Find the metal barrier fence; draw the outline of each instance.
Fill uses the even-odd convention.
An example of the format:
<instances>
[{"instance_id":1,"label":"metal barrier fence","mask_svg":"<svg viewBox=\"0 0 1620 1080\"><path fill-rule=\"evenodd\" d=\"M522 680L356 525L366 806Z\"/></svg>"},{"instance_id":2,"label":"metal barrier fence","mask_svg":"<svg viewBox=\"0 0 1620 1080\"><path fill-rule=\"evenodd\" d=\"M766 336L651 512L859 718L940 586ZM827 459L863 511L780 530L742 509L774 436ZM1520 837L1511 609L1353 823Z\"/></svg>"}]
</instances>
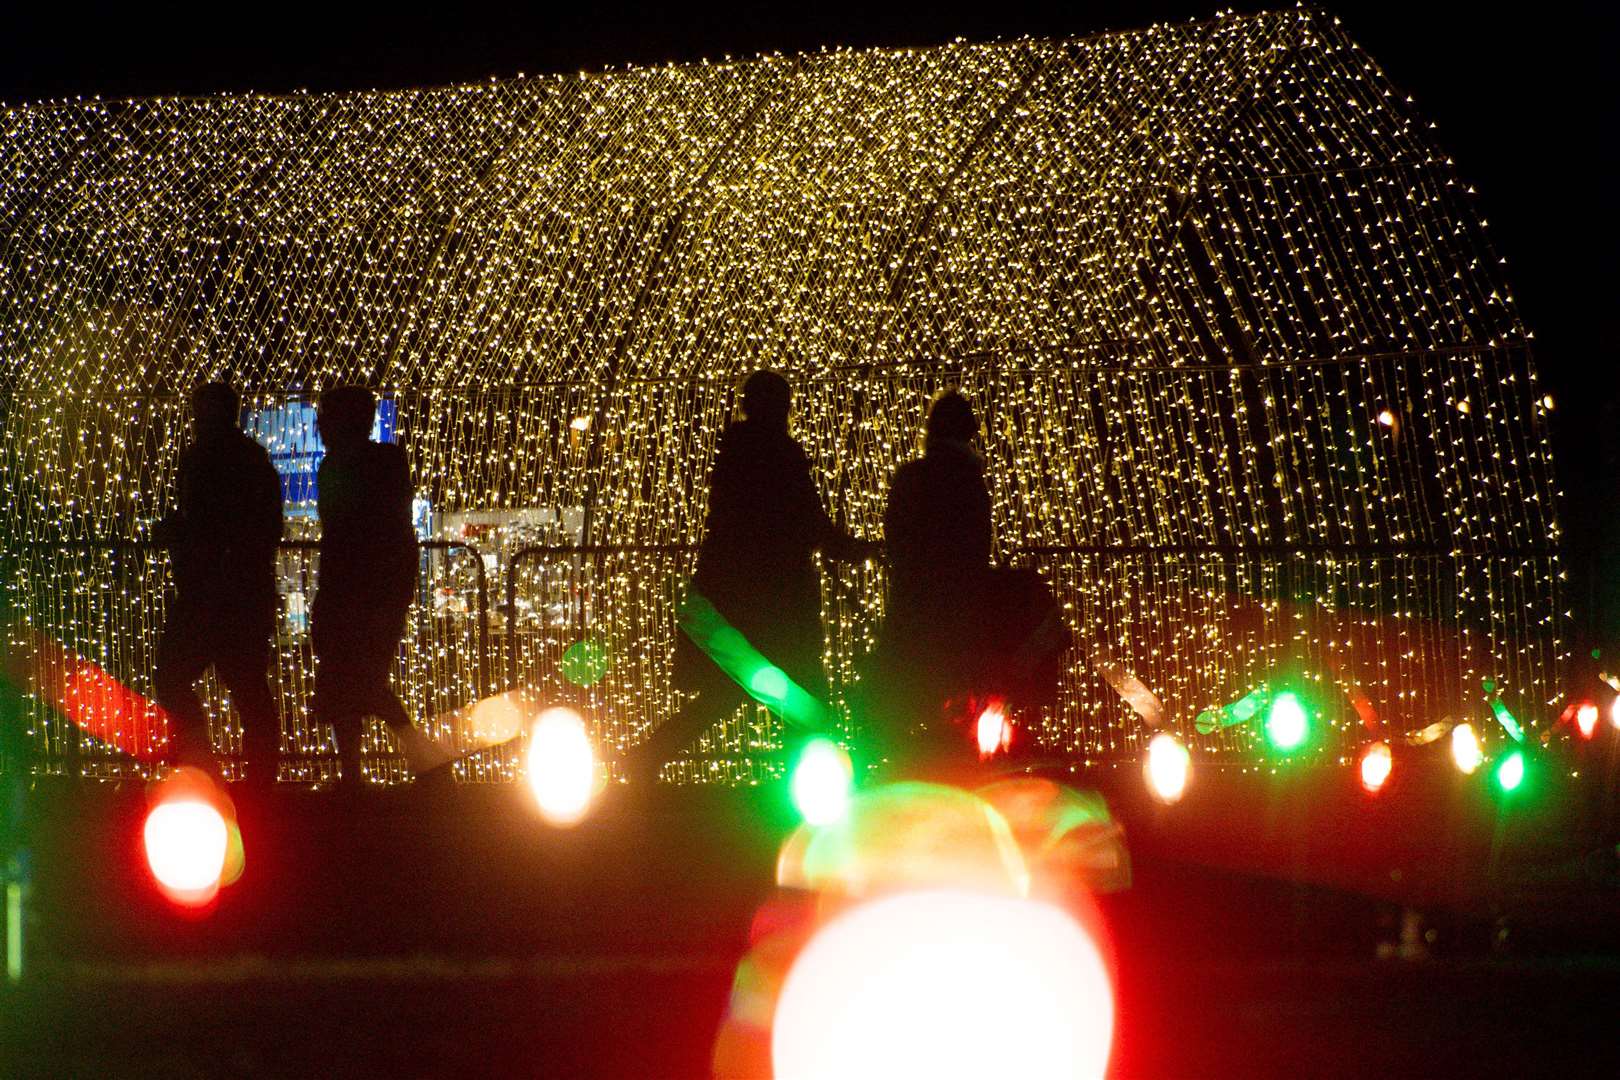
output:
<instances>
[{"instance_id":1,"label":"metal barrier fence","mask_svg":"<svg viewBox=\"0 0 1620 1080\"><path fill-rule=\"evenodd\" d=\"M1052 752L1080 761L1132 756L1142 748L1144 727L1098 667L1106 657L1131 671L1161 697L1171 724L1204 752L1249 756L1257 739L1248 727L1196 736L1192 720L1204 708L1233 701L1263 682L1293 677L1308 691L1325 725L1315 751L1325 757L1346 754L1373 732L1398 734L1485 708L1484 680L1504 689L1517 711L1532 718L1558 694L1558 644L1551 628L1529 633L1483 617L1490 605L1548 574L1552 551L1438 551L1421 545L1353 547L1033 547L1004 550L1004 561L1038 569L1061 601L1076 639L1056 706L1023 719L1025 730ZM539 545L514 550L506 562L507 633L497 637L507 684L534 687L548 698L572 700L606 744L629 745L679 705L668 685L680 588L691 572L696 548L661 545ZM857 738L863 718L850 708L865 658L876 642L883 613L884 567L873 564L823 566L824 657L833 707ZM775 768L781 730L762 710L745 707L699 739L694 758L669 767L680 778L750 782ZM586 648L606 660L605 671L587 688L569 683L567 650Z\"/></svg>"},{"instance_id":2,"label":"metal barrier fence","mask_svg":"<svg viewBox=\"0 0 1620 1080\"><path fill-rule=\"evenodd\" d=\"M39 663L22 684L17 711L29 768L42 773L77 773L102 780L145 775L166 752L168 732L153 700L153 664L169 600L166 550L151 541L84 541L25 544L14 554L5 645L14 655L31 656L41 643L62 648L102 669L140 697L116 725L74 723L51 705L67 692L64 672ZM421 544L421 574L394 683L408 709L451 745L470 750L465 732L441 718L490 691L487 570L480 552L458 541L429 541ZM309 633L309 603L318 582L318 542L308 540L283 541L278 557L279 604L270 681L281 715L282 779L305 781L326 779L336 767L330 728L317 728L308 715L314 663ZM234 773L242 746L240 722L211 670L199 686L214 743ZM406 769L384 725L373 719L364 731L363 751L372 757L376 776L403 778ZM462 771L476 775L489 771L489 764L473 758Z\"/></svg>"},{"instance_id":3,"label":"metal barrier fence","mask_svg":"<svg viewBox=\"0 0 1620 1080\"><path fill-rule=\"evenodd\" d=\"M1490 679L1530 721L1557 694L1558 646L1552 632L1506 626L1481 614L1547 574L1552 552L1443 552L1417 547L1318 548L1070 547L1009 549L1005 561L1036 567L1053 587L1077 636L1056 707L1023 718L1025 731L1053 752L1084 761L1129 756L1141 747L1142 727L1094 662L1106 657L1124 666L1161 696L1172 724L1207 753L1246 754L1255 740L1247 728L1194 737L1192 717L1283 673L1311 685L1327 731L1317 750L1327 756L1349 752L1368 724L1393 734L1483 707L1481 684ZM695 547L670 545L534 545L492 556L460 541L424 542L419 590L395 679L405 704L432 735L468 754L456 771L463 781L507 781L518 775L516 747L481 751L462 707L503 688L526 687L538 698L579 707L605 750L633 745L681 704L669 680L679 599L695 558ZM61 643L150 700L152 659L166 609L164 551L148 542L81 542L25 546L16 558L9 634L25 631ZM281 552L282 601L272 677L282 714L283 780L315 781L334 769L330 730L318 730L307 715L313 668L306 613L319 575L315 541L289 541ZM165 750L165 729L155 714L130 717L111 742L66 721L37 691L21 697L26 750L34 771L108 778L143 774ZM874 562L823 566L824 656L833 706L851 737L862 727L850 701L882 621L885 567ZM692 757L670 764L671 779L753 783L779 770L780 725L761 709L746 706L698 739ZM240 752L240 728L212 674L202 684L217 746L228 756ZM385 726L372 721L364 747L390 779L405 775ZM488 581L502 574L502 600L492 608Z\"/></svg>"}]
</instances>

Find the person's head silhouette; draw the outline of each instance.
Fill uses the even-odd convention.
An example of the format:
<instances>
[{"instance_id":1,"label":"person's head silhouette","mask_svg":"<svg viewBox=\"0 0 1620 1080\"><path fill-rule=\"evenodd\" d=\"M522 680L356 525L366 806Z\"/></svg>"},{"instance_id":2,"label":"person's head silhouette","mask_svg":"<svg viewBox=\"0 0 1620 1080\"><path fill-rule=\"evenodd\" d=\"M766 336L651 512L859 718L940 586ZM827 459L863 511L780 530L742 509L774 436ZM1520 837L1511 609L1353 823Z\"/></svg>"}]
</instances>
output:
<instances>
[{"instance_id":1,"label":"person's head silhouette","mask_svg":"<svg viewBox=\"0 0 1620 1080\"><path fill-rule=\"evenodd\" d=\"M237 429L240 409L239 394L225 382L209 382L197 386L191 394L190 403L199 440L214 439Z\"/></svg>"},{"instance_id":2,"label":"person's head silhouette","mask_svg":"<svg viewBox=\"0 0 1620 1080\"><path fill-rule=\"evenodd\" d=\"M938 396L931 405L925 425L925 436L928 443L947 441L969 443L978 432L978 421L968 401L956 389L950 389Z\"/></svg>"},{"instance_id":3,"label":"person's head silhouette","mask_svg":"<svg viewBox=\"0 0 1620 1080\"><path fill-rule=\"evenodd\" d=\"M760 370L751 374L743 384L742 393L743 412L748 421L765 427L786 430L791 407L791 389L786 379L778 373L770 370Z\"/></svg>"},{"instance_id":4,"label":"person's head silhouette","mask_svg":"<svg viewBox=\"0 0 1620 1080\"><path fill-rule=\"evenodd\" d=\"M376 407L375 397L369 389L354 385L342 385L322 393L319 402L317 424L322 441L329 448L343 448L366 442L372 429Z\"/></svg>"}]
</instances>

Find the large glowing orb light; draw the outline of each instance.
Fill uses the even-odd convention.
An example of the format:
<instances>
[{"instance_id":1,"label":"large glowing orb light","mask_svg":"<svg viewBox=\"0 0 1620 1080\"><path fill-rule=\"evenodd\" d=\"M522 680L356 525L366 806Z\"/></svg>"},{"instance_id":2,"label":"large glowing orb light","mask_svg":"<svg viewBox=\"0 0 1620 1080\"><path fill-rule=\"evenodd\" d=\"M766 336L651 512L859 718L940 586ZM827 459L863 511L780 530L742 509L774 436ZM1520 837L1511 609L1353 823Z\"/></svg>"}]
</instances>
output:
<instances>
[{"instance_id":1,"label":"large glowing orb light","mask_svg":"<svg viewBox=\"0 0 1620 1080\"><path fill-rule=\"evenodd\" d=\"M1360 780L1363 787L1369 794L1377 794L1387 782L1393 770L1393 757L1391 749L1386 742L1378 741L1371 744L1362 752L1359 763Z\"/></svg>"},{"instance_id":2,"label":"large glowing orb light","mask_svg":"<svg viewBox=\"0 0 1620 1080\"><path fill-rule=\"evenodd\" d=\"M980 760L991 758L998 750L1006 750L1011 744L1011 727L1006 718L1004 708L999 704L992 704L984 709L979 716L976 725L976 739Z\"/></svg>"},{"instance_id":3,"label":"large glowing orb light","mask_svg":"<svg viewBox=\"0 0 1620 1080\"><path fill-rule=\"evenodd\" d=\"M1030 900L943 890L904 893L852 909L821 929L795 961L783 985L773 1025L772 1055L778 1080L833 1077L1102 1077L1109 1057L1115 1013L1110 977L1095 943L1072 917L1057 908Z\"/></svg>"},{"instance_id":4,"label":"large glowing orb light","mask_svg":"<svg viewBox=\"0 0 1620 1080\"><path fill-rule=\"evenodd\" d=\"M1524 781L1526 769L1525 757L1522 751L1515 749L1502 759L1495 772L1495 778L1498 785L1504 793L1511 793L1517 790Z\"/></svg>"},{"instance_id":5,"label":"large glowing orb light","mask_svg":"<svg viewBox=\"0 0 1620 1080\"><path fill-rule=\"evenodd\" d=\"M1190 754L1186 747L1167 732L1159 732L1149 741L1144 767L1144 772L1150 792L1160 803L1171 804L1179 801L1185 791L1190 775Z\"/></svg>"},{"instance_id":6,"label":"large glowing orb light","mask_svg":"<svg viewBox=\"0 0 1620 1080\"><path fill-rule=\"evenodd\" d=\"M1277 695L1270 707L1265 724L1265 736L1274 749L1285 752L1296 750L1306 741L1309 733L1309 724L1305 707L1295 693L1285 691Z\"/></svg>"},{"instance_id":7,"label":"large glowing orb light","mask_svg":"<svg viewBox=\"0 0 1620 1080\"><path fill-rule=\"evenodd\" d=\"M831 740L819 737L809 741L803 749L791 775L790 792L793 803L805 822L812 826L830 825L843 820L848 813L853 785L853 764L847 752Z\"/></svg>"},{"instance_id":8,"label":"large glowing orb light","mask_svg":"<svg viewBox=\"0 0 1620 1080\"><path fill-rule=\"evenodd\" d=\"M229 835L228 823L215 807L200 799L185 798L161 802L150 811L144 824L144 847L149 868L165 894L178 903L206 903L218 890L225 867Z\"/></svg>"},{"instance_id":9,"label":"large glowing orb light","mask_svg":"<svg viewBox=\"0 0 1620 1080\"><path fill-rule=\"evenodd\" d=\"M1484 761L1484 752L1478 736L1471 724L1463 722L1452 729L1450 749L1454 763L1458 769L1466 775L1472 775Z\"/></svg>"},{"instance_id":10,"label":"large glowing orb light","mask_svg":"<svg viewBox=\"0 0 1620 1080\"><path fill-rule=\"evenodd\" d=\"M544 819L553 825L570 826L582 820L589 810L597 779L596 757L583 720L577 712L565 707L553 707L542 712L532 725L526 761L527 780Z\"/></svg>"}]
</instances>

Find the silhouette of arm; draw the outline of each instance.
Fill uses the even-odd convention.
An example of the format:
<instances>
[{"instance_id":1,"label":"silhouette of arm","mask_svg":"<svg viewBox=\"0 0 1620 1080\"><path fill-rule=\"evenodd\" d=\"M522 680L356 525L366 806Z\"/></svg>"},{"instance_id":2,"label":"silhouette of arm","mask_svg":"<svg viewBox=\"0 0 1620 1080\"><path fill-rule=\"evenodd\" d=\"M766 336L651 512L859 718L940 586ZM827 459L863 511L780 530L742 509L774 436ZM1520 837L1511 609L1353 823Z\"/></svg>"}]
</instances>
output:
<instances>
[{"instance_id":1,"label":"silhouette of arm","mask_svg":"<svg viewBox=\"0 0 1620 1080\"><path fill-rule=\"evenodd\" d=\"M908 465L902 465L896 472L892 480L884 516L884 539L890 566L897 575L904 575L912 568L916 549L917 515L915 504L915 470Z\"/></svg>"},{"instance_id":2,"label":"silhouette of arm","mask_svg":"<svg viewBox=\"0 0 1620 1080\"><path fill-rule=\"evenodd\" d=\"M419 554L417 541L411 518L411 510L414 494L407 454L396 444L376 444L383 456L385 465L381 478L385 501L383 509L389 530L395 539L390 540L391 545L397 543L397 554L390 555L390 564L394 566L397 576L390 584L396 596L407 599L414 593L417 584Z\"/></svg>"},{"instance_id":3,"label":"silhouette of arm","mask_svg":"<svg viewBox=\"0 0 1620 1080\"><path fill-rule=\"evenodd\" d=\"M808 458L799 447L789 488L791 501L812 550L819 550L826 558L847 562L858 561L866 557L871 545L854 537L834 522L827 513L816 488Z\"/></svg>"},{"instance_id":4,"label":"silhouette of arm","mask_svg":"<svg viewBox=\"0 0 1620 1080\"><path fill-rule=\"evenodd\" d=\"M176 482L175 505L157 526L155 537L158 542L172 547L185 541L186 518L194 469L193 458L193 448L189 447L180 456Z\"/></svg>"},{"instance_id":5,"label":"silhouette of arm","mask_svg":"<svg viewBox=\"0 0 1620 1080\"><path fill-rule=\"evenodd\" d=\"M266 451L254 442L254 473L253 482L254 532L255 540L262 546L273 549L283 537L284 513L280 480Z\"/></svg>"},{"instance_id":6,"label":"silhouette of arm","mask_svg":"<svg viewBox=\"0 0 1620 1080\"><path fill-rule=\"evenodd\" d=\"M993 542L993 530L990 498L987 487L981 478L971 489L964 493L964 518L963 522L965 547L972 566L986 566L990 564Z\"/></svg>"}]
</instances>

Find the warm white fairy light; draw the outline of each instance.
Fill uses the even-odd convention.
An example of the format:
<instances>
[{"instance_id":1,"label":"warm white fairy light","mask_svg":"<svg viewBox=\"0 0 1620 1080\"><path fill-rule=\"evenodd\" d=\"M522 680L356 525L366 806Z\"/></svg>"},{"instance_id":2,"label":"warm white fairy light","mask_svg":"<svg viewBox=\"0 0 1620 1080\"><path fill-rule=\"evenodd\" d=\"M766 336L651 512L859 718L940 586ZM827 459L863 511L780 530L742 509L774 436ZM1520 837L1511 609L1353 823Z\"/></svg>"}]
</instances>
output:
<instances>
[{"instance_id":1,"label":"warm white fairy light","mask_svg":"<svg viewBox=\"0 0 1620 1080\"><path fill-rule=\"evenodd\" d=\"M520 80L434 90L263 97L254 95L12 107L0 114L0 354L5 355L4 495L22 541L142 536L172 500L185 390L195 379L230 371L252 405L359 378L397 399L403 441L441 530L493 556L490 605L503 606L504 557L520 542L685 545L696 541L707 501L704 483L736 380L759 365L785 370L796 381L797 429L818 468L823 493L857 533L875 537L894 466L917 451L917 430L928 395L950 380L982 406L997 531L1003 555L1023 546L1089 549L1029 556L1055 584L1082 642L1105 648L1162 697L1174 723L1304 660L1325 689L1363 694L1386 724L1427 725L1445 698L1489 675L1533 703L1555 697L1564 649L1547 415L1525 332L1469 190L1409 104L1331 21L1308 10L1256 15L1062 41L873 50ZM441 716L496 687L509 668L543 696L561 694L560 653L583 633L595 634L613 665L599 683L577 693L599 742L608 748L659 722L677 703L668 685L674 602L691 558L655 552L529 561L518 571L518 604L491 626L495 687L478 687L469 555L436 556L402 691L418 716ZM141 688L164 612L162 556L26 552L6 587L38 623ZM1062 704L1030 725L1036 739L1090 757L1132 752L1141 745L1135 715L1078 658L1066 676ZM852 680L881 615L882 574L874 567L830 570L824 584L826 659L835 688ZM776 735L754 709L734 717L705 742L710 760L683 775L757 777ZM321 739L303 722L309 686L308 640L292 612L276 672L292 749L315 750ZM1193 741L1204 753L1248 746L1242 728ZM34 737L54 753L63 733L41 713ZM1352 717L1328 752L1357 737Z\"/></svg>"}]
</instances>

